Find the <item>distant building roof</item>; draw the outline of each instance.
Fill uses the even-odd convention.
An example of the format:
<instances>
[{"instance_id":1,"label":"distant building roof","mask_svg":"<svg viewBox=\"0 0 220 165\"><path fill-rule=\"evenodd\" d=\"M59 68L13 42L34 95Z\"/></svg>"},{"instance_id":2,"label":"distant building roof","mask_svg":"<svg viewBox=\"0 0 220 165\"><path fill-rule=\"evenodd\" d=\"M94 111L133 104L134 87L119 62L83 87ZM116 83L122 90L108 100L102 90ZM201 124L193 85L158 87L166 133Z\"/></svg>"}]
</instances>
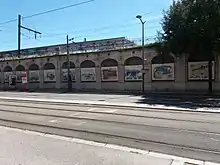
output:
<instances>
[{"instance_id":1,"label":"distant building roof","mask_svg":"<svg viewBox=\"0 0 220 165\"><path fill-rule=\"evenodd\" d=\"M90 41L78 42L74 42L69 44L69 52L72 54L76 53L91 52L96 52L101 51L118 49L123 48L127 48L136 46L137 45L133 42L129 40L124 37L120 37L118 38L114 38L98 40ZM22 57L29 56L47 56L57 54L65 54L67 50L66 45L67 44L62 44L58 45L54 45L41 47L31 48L21 50L21 55ZM4 58L2 59L9 58L18 57L18 53L17 50L11 50L13 51L8 51L0 52L0 58Z\"/></svg>"}]
</instances>

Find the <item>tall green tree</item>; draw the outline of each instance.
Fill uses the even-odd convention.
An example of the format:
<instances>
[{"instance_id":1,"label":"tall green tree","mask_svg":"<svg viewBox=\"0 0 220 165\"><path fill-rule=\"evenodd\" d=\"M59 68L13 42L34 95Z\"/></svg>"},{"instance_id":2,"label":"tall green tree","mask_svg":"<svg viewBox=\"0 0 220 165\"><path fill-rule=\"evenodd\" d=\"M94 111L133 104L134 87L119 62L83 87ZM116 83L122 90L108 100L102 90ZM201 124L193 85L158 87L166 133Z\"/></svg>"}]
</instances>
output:
<instances>
[{"instance_id":1,"label":"tall green tree","mask_svg":"<svg viewBox=\"0 0 220 165\"><path fill-rule=\"evenodd\" d=\"M182 55L187 54L190 56L197 56L208 59L209 63L209 92L212 92L212 60L215 55L220 53L220 0L179 0L177 1L173 1L173 3L170 7L164 14L162 22L162 26L163 30L162 35L162 39L166 46L170 51L176 55Z\"/></svg>"}]
</instances>

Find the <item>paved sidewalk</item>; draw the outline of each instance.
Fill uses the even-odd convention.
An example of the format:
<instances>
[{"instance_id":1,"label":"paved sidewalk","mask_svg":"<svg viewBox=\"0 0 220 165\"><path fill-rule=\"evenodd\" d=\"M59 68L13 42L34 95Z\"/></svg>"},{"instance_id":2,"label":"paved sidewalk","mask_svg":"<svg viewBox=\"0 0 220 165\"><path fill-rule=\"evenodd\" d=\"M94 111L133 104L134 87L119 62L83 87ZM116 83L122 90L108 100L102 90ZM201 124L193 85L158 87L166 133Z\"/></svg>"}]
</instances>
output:
<instances>
[{"instance_id":1,"label":"paved sidewalk","mask_svg":"<svg viewBox=\"0 0 220 165\"><path fill-rule=\"evenodd\" d=\"M190 164L201 165L217 165L217 164L195 160L187 159L173 156L154 153L147 151L140 150L112 145L99 143L77 139L68 138L40 133L4 127L0 127L0 133L1 137L0 142L1 149L0 156L0 164L5 165L123 165L187 165L186 163Z\"/></svg>"}]
</instances>

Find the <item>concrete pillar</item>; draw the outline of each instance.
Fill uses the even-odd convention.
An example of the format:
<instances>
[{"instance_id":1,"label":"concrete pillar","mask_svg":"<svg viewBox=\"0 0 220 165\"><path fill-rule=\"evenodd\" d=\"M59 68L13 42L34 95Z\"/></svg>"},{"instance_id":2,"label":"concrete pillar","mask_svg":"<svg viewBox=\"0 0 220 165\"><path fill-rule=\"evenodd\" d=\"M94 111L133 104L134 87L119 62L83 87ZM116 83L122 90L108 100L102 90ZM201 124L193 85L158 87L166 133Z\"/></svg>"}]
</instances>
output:
<instances>
[{"instance_id":1,"label":"concrete pillar","mask_svg":"<svg viewBox=\"0 0 220 165\"><path fill-rule=\"evenodd\" d=\"M55 84L56 89L60 89L61 87L61 72L60 68L56 68L55 72L56 74L56 86Z\"/></svg>"},{"instance_id":2,"label":"concrete pillar","mask_svg":"<svg viewBox=\"0 0 220 165\"><path fill-rule=\"evenodd\" d=\"M120 64L118 67L118 78L119 88L118 86L119 90L125 90L125 80L124 82L125 72L124 74L125 70L124 65Z\"/></svg>"},{"instance_id":3,"label":"concrete pillar","mask_svg":"<svg viewBox=\"0 0 220 165\"><path fill-rule=\"evenodd\" d=\"M4 72L2 72L4 71L0 72L1 73L0 77L1 75L1 82L0 80L1 85L1 89L5 88L4 87Z\"/></svg>"},{"instance_id":4,"label":"concrete pillar","mask_svg":"<svg viewBox=\"0 0 220 165\"><path fill-rule=\"evenodd\" d=\"M102 84L101 75L101 67L100 66L96 66L95 68L96 72L96 77L97 89L100 90L101 88L101 82Z\"/></svg>"},{"instance_id":5,"label":"concrete pillar","mask_svg":"<svg viewBox=\"0 0 220 165\"><path fill-rule=\"evenodd\" d=\"M187 63L186 56L184 55L177 57L175 61L175 90L178 90L185 91L186 87L186 83L188 78L187 77Z\"/></svg>"},{"instance_id":6,"label":"concrete pillar","mask_svg":"<svg viewBox=\"0 0 220 165\"><path fill-rule=\"evenodd\" d=\"M218 54L215 59L215 73L214 71L215 75L214 88L215 91L220 91L220 57Z\"/></svg>"},{"instance_id":7,"label":"concrete pillar","mask_svg":"<svg viewBox=\"0 0 220 165\"><path fill-rule=\"evenodd\" d=\"M124 83L125 81L124 80L125 72L124 74L125 70L124 65L119 65L118 68L118 82L120 83Z\"/></svg>"},{"instance_id":8,"label":"concrete pillar","mask_svg":"<svg viewBox=\"0 0 220 165\"><path fill-rule=\"evenodd\" d=\"M42 69L40 70L39 71L39 75L40 83L39 81L40 84L39 86L41 90L42 89L44 88L44 70Z\"/></svg>"},{"instance_id":9,"label":"concrete pillar","mask_svg":"<svg viewBox=\"0 0 220 165\"><path fill-rule=\"evenodd\" d=\"M216 82L220 82L220 56L218 55L216 56L215 67L215 80Z\"/></svg>"},{"instance_id":10,"label":"concrete pillar","mask_svg":"<svg viewBox=\"0 0 220 165\"><path fill-rule=\"evenodd\" d=\"M76 67L75 73L76 79L76 89L79 89L77 90L81 89L81 77L80 73L81 75L81 71L80 67Z\"/></svg>"},{"instance_id":11,"label":"concrete pillar","mask_svg":"<svg viewBox=\"0 0 220 165\"><path fill-rule=\"evenodd\" d=\"M145 59L145 72L144 81L145 87L145 91L151 91L152 79L152 75L151 77L152 71L151 59L147 59L146 61Z\"/></svg>"},{"instance_id":12,"label":"concrete pillar","mask_svg":"<svg viewBox=\"0 0 220 165\"><path fill-rule=\"evenodd\" d=\"M61 80L62 82L61 77L61 63L60 65L61 61L60 56L57 56L55 59L55 64L54 62L55 67L56 81L55 87L56 89L60 89L61 87Z\"/></svg>"}]
</instances>

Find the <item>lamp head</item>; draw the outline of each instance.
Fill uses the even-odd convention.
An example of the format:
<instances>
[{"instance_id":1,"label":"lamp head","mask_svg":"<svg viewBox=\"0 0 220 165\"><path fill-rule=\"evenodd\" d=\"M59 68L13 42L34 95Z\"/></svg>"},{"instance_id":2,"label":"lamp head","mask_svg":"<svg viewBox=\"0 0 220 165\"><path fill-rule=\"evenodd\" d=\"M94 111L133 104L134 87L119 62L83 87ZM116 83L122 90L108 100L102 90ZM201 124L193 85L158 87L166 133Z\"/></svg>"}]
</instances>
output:
<instances>
[{"instance_id":1,"label":"lamp head","mask_svg":"<svg viewBox=\"0 0 220 165\"><path fill-rule=\"evenodd\" d=\"M137 19L141 19L143 17L141 15L137 15L136 17Z\"/></svg>"}]
</instances>

